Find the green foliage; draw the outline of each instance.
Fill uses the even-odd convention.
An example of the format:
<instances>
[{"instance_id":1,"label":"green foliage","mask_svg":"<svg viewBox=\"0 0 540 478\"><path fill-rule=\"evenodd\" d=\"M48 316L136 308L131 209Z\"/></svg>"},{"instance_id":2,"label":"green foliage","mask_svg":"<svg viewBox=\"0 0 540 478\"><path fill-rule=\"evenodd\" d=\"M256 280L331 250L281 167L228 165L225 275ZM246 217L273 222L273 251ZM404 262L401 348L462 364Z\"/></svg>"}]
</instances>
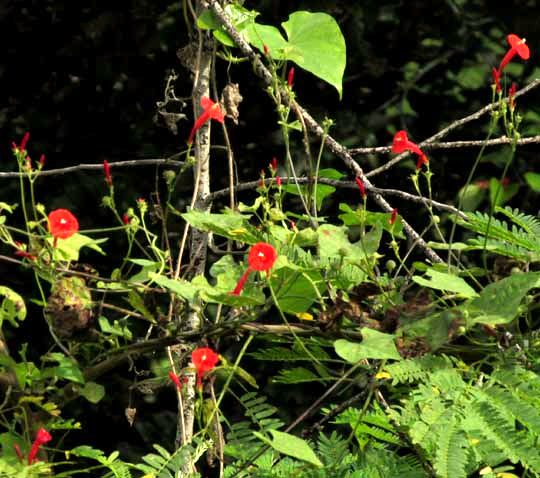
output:
<instances>
[{"instance_id":1,"label":"green foliage","mask_svg":"<svg viewBox=\"0 0 540 478\"><path fill-rule=\"evenodd\" d=\"M479 237L468 240L468 246L461 250L486 250L493 253L527 262L536 262L540 260L540 219L508 207L502 208L496 206L495 211L507 217L511 223L493 217L485 213L477 212L467 213L467 220L457 219L458 224L465 228L477 233Z\"/></svg>"},{"instance_id":2,"label":"green foliage","mask_svg":"<svg viewBox=\"0 0 540 478\"><path fill-rule=\"evenodd\" d=\"M0 286L0 296L4 297L0 306L0 329L1 331L4 320L8 320L13 327L18 327L18 321L23 321L26 316L26 305L22 297L10 288L4 286Z\"/></svg>"},{"instance_id":3,"label":"green foliage","mask_svg":"<svg viewBox=\"0 0 540 478\"><path fill-rule=\"evenodd\" d=\"M21 266L25 278L0 287L0 328L0 350L1 420L8 428L1 436L0 475L16 477L48 475L66 478L83 474L106 478L198 476L204 454L210 468L219 459L224 476L333 478L442 477L457 478L521 468L527 478L540 475L540 393L537 296L540 219L502 204L518 199L519 181L507 184L483 169L485 163L507 177L523 132L514 100L493 88L493 104L440 132L436 139L488 111L486 142L503 130L509 146L484 154L484 142L466 185L460 184L459 207L476 210L488 197L495 215L478 212L445 214L452 194L442 173L453 151L440 141L409 178L403 171L415 164L384 159L392 133L406 124L412 139L434 131L436 121L446 122L445 107L423 109L420 99L440 88L436 96L468 108L482 100L494 57L487 61L449 59L470 50L478 56L504 53L499 26L484 34L473 20L476 2L458 1L451 5L457 19L467 10L468 24L453 38L423 22L417 49L404 47L391 30L402 30L400 5L339 5L339 19L321 12L294 11L280 27L255 22L259 13L242 7L240 2L222 2L226 18L246 42L241 53L213 10L217 2L179 2L159 17L158 29L175 26L182 6L190 43L177 54L189 74L169 76L156 118L164 118L170 131L178 134L177 120L187 118L183 98L193 96L196 112L191 132L199 131L197 142L179 150L156 173L151 193L134 201L105 161L102 204L115 225L62 237L54 233L34 185L45 164L33 162L26 148L28 136L12 149L19 169L20 217L0 215L0 242L16 258L4 256L4 262ZM181 431L188 442L174 451L172 443L157 443L130 463L87 444L64 452L64 434L88 425L67 415L107 408L125 417L150 447L153 424L160 439ZM362 56L361 74L351 73L350 108L335 112L341 124L335 136L345 138L341 146L330 134L335 119L314 120L325 110L318 83L303 73L294 83L290 61L334 87L342 97L346 49L340 26L360 33L348 55ZM396 88L388 94L386 78L379 80L389 98L379 99L374 86L360 83L387 70L393 72ZM487 253L506 257L514 270L488 269ZM277 158L256 177L261 165L248 155L255 150ZM244 103L235 82L252 71L264 79L241 87ZM259 113L260 98L250 95L262 85L272 105ZM262 241L278 256L275 262L249 246ZM410 181L415 193L389 189L395 179ZM224 151L229 161L229 184L223 170L212 170ZM523 176L533 193L539 189L539 178L529 171ZM303 107L303 96L317 96L313 117ZM142 411L172 404L173 397L178 405L150 417ZM406 142L406 151L417 153L430 144ZM195 172L195 183L187 198L185 173ZM20 332L33 328L44 334L31 342ZM524 72L515 60L505 71L505 77ZM208 348L215 348L221 363L208 365ZM261 143L253 147L249 122L255 124ZM124 89L123 73L111 81L113 91ZM198 80L179 94L180 78ZM42 447L37 463L25 464L38 445ZM32 324L21 325L31 300ZM437 85L426 85L424 74L438 75ZM452 230L448 239L448 216L463 228ZM236 71L235 64L250 60L252 68ZM228 129L242 119L241 137ZM209 124L225 122L222 130L211 134ZM531 132L539 115L526 113ZM327 167L342 159L345 173ZM16 206L0 202L0 211L13 212ZM83 33L105 29L100 20ZM391 56L388 38L400 47ZM359 144L383 147L352 150ZM431 248L449 252L440 259ZM193 10L200 14L193 32ZM85 213L80 225L94 217ZM219 211L228 194L228 208ZM478 42L485 51L469 48ZM395 140L392 155L401 148Z\"/></svg>"},{"instance_id":4,"label":"green foliage","mask_svg":"<svg viewBox=\"0 0 540 478\"><path fill-rule=\"evenodd\" d=\"M144 464L135 465L134 468L142 471L146 474L158 478L176 478L179 474L186 475L181 471L186 469L186 464L192 460L196 461L208 448L208 444L195 439L196 449L188 445L181 446L172 454L160 445L154 444L154 447L157 452L148 454L143 457ZM193 472L185 476L192 478L200 477L200 474Z\"/></svg>"},{"instance_id":5,"label":"green foliage","mask_svg":"<svg viewBox=\"0 0 540 478\"><path fill-rule=\"evenodd\" d=\"M396 383L408 383L412 380L417 384L390 414L396 424L405 430L411 441L423 450L439 477L467 477L472 471L485 464L498 465L506 457L513 463L519 463L536 473L540 473L540 454L537 447L538 436L536 427L540 416L531 404L537 402L536 396L523 393L516 394L513 384L503 381L508 375L497 368L494 375L500 377L497 381L490 379L484 382L479 378L476 370L463 367L456 368L447 358L434 361L423 360L420 367L415 366L416 358L386 367Z\"/></svg>"},{"instance_id":6,"label":"green foliage","mask_svg":"<svg viewBox=\"0 0 540 478\"><path fill-rule=\"evenodd\" d=\"M365 328L362 333L364 337L360 343L355 343L342 339L337 340L334 344L336 354L348 362L353 364L363 359L389 359L398 360L401 358L394 344L394 336L376 331L376 330Z\"/></svg>"},{"instance_id":7,"label":"green foliage","mask_svg":"<svg viewBox=\"0 0 540 478\"><path fill-rule=\"evenodd\" d=\"M255 23L256 12L251 12L240 6L232 4L227 6L225 10L241 34L263 53L265 44L274 60L289 60L327 82L336 88L341 99L342 93L342 82L346 61L346 48L344 38L336 21L329 14L300 11L292 13L287 21L281 24L289 39L285 40L278 29L272 26ZM212 29L215 37L223 43L229 46L233 46L234 42L222 29L221 25L211 11L207 10L198 18L198 26L207 29Z\"/></svg>"}]
</instances>

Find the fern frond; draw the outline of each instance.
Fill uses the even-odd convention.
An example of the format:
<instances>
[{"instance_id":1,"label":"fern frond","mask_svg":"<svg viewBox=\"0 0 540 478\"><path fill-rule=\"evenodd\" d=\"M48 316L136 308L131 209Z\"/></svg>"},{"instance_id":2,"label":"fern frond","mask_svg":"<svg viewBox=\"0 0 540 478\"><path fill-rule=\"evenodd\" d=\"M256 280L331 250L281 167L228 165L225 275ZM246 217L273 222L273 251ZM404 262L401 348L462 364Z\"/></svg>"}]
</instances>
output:
<instances>
[{"instance_id":1,"label":"fern frond","mask_svg":"<svg viewBox=\"0 0 540 478\"><path fill-rule=\"evenodd\" d=\"M525 466L530 468L537 472L540 472L540 452L538 448L534 448L528 444L525 438L525 433L516 431L515 427L508 423L508 420L494 406L487 402L476 401L472 407L481 425L479 430L480 434L494 443L496 447L500 449L511 462L515 463L520 462Z\"/></svg>"},{"instance_id":2,"label":"fern frond","mask_svg":"<svg viewBox=\"0 0 540 478\"><path fill-rule=\"evenodd\" d=\"M519 227L523 229L526 233L536 235L540 235L540 220L536 217L529 215L525 214L517 209L513 209L508 206L502 208L498 205L495 209L495 212L501 213L507 217L515 224Z\"/></svg>"},{"instance_id":3,"label":"fern frond","mask_svg":"<svg viewBox=\"0 0 540 478\"><path fill-rule=\"evenodd\" d=\"M303 341L304 348L296 343L291 348L281 347L262 348L259 350L246 354L259 360L270 361L285 361L289 362L300 361L312 361L314 357L321 362L326 361L331 361L332 359L322 346L313 339ZM310 354L305 351L308 350Z\"/></svg>"},{"instance_id":4,"label":"fern frond","mask_svg":"<svg viewBox=\"0 0 540 478\"><path fill-rule=\"evenodd\" d=\"M156 444L152 445L158 453L151 453L146 455L142 458L145 463L134 465L135 468L144 472L157 478L175 478L184 465L190 461L197 461L198 457L208 448L208 444L196 439L197 447L196 451L191 445L185 445L177 449L174 453L170 453L164 448Z\"/></svg>"},{"instance_id":5,"label":"fern frond","mask_svg":"<svg viewBox=\"0 0 540 478\"><path fill-rule=\"evenodd\" d=\"M447 425L444 432L439 434L435 455L434 466L438 477L443 478L466 478L467 474L465 470L468 459L468 455L467 448L468 444L464 432L459 428L457 420L451 420Z\"/></svg>"},{"instance_id":6,"label":"fern frond","mask_svg":"<svg viewBox=\"0 0 540 478\"><path fill-rule=\"evenodd\" d=\"M423 357L412 359L408 359L386 365L385 370L391 374L393 380L392 384L417 382L426 380L432 371L439 369L452 368L452 363L446 356L431 356L427 355Z\"/></svg>"},{"instance_id":7,"label":"fern frond","mask_svg":"<svg viewBox=\"0 0 540 478\"><path fill-rule=\"evenodd\" d=\"M313 382L317 382L326 383L327 380L318 376L311 371L305 368L301 367L298 367L290 369L283 369L271 380L275 383L290 384L306 383Z\"/></svg>"},{"instance_id":8,"label":"fern frond","mask_svg":"<svg viewBox=\"0 0 540 478\"><path fill-rule=\"evenodd\" d=\"M396 430L390 422L388 417L372 412L364 414L362 410L351 407L340 414L332 421L336 424L346 424L351 427L360 443L366 443L369 439L374 438L383 443L401 445L402 441L399 437Z\"/></svg>"},{"instance_id":9,"label":"fern frond","mask_svg":"<svg viewBox=\"0 0 540 478\"><path fill-rule=\"evenodd\" d=\"M477 238L469 240L470 244L479 248L485 247L492 252L525 261L540 261L540 220L507 207L503 209L499 207L496 211L503 214L512 221L511 225L506 222L490 216L486 213L474 212L467 213L468 220L457 219L458 224L465 228L473 231L481 236Z\"/></svg>"},{"instance_id":10,"label":"fern frond","mask_svg":"<svg viewBox=\"0 0 540 478\"><path fill-rule=\"evenodd\" d=\"M278 411L276 407L266 403L267 397L258 395L257 392L250 392L238 398L240 402L245 409L245 415L249 420L240 421L232 424L227 435L227 443L225 449L226 454L240 460L246 459L256 453L262 445L252 432L256 430L261 433L266 434L271 430L277 430L285 424L275 416Z\"/></svg>"},{"instance_id":11,"label":"fern frond","mask_svg":"<svg viewBox=\"0 0 540 478\"><path fill-rule=\"evenodd\" d=\"M540 410L509 390L496 386L491 386L485 391L485 395L489 396L489 401L497 407L502 412L509 414L532 432L538 434L540 430Z\"/></svg>"}]
</instances>

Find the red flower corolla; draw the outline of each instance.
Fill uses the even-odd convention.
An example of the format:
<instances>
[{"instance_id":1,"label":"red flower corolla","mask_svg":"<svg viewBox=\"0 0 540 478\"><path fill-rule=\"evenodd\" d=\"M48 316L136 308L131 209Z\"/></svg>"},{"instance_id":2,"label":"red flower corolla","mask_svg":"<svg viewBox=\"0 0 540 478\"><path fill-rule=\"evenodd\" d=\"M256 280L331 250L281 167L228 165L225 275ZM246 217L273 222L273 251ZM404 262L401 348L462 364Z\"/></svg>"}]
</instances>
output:
<instances>
[{"instance_id":1,"label":"red flower corolla","mask_svg":"<svg viewBox=\"0 0 540 478\"><path fill-rule=\"evenodd\" d=\"M493 67L492 71L492 75L496 86L496 91L501 93L502 89L500 82L500 75L498 70L494 67Z\"/></svg>"},{"instance_id":2,"label":"red flower corolla","mask_svg":"<svg viewBox=\"0 0 540 478\"><path fill-rule=\"evenodd\" d=\"M31 465L35 460L35 458L38 452L40 447L44 444L50 441L52 437L48 431L44 428L40 428L37 432L36 437L31 447L28 457L28 464Z\"/></svg>"},{"instance_id":3,"label":"red flower corolla","mask_svg":"<svg viewBox=\"0 0 540 478\"><path fill-rule=\"evenodd\" d=\"M515 108L515 96L517 89L517 84L513 82L510 88L508 97L509 107L512 112Z\"/></svg>"},{"instance_id":4,"label":"red flower corolla","mask_svg":"<svg viewBox=\"0 0 540 478\"><path fill-rule=\"evenodd\" d=\"M511 47L507 52L501 61L498 70L499 79L503 71L506 66L512 59L516 54L520 56L523 60L529 59L530 55L530 51L528 47L525 42L527 40L521 38L514 34L509 34L507 38L508 42Z\"/></svg>"},{"instance_id":5,"label":"red flower corolla","mask_svg":"<svg viewBox=\"0 0 540 478\"><path fill-rule=\"evenodd\" d=\"M14 142L12 142L12 145L13 149L20 151L22 151L21 152L26 150L26 146L30 136L29 132L26 132L23 137L21 141L20 145L16 146L18 145Z\"/></svg>"},{"instance_id":6,"label":"red flower corolla","mask_svg":"<svg viewBox=\"0 0 540 478\"><path fill-rule=\"evenodd\" d=\"M110 165L107 160L104 160L103 163L105 179L109 187L112 187L112 178L110 169Z\"/></svg>"},{"instance_id":7,"label":"red flower corolla","mask_svg":"<svg viewBox=\"0 0 540 478\"><path fill-rule=\"evenodd\" d=\"M398 214L397 208L394 208L392 212L391 217L389 220L389 224L392 225L394 224L397 218L397 214Z\"/></svg>"},{"instance_id":8,"label":"red flower corolla","mask_svg":"<svg viewBox=\"0 0 540 478\"><path fill-rule=\"evenodd\" d=\"M270 165L270 169L275 173L277 171L278 167L277 158L275 157L273 157L271 162Z\"/></svg>"},{"instance_id":9,"label":"red flower corolla","mask_svg":"<svg viewBox=\"0 0 540 478\"><path fill-rule=\"evenodd\" d=\"M401 130L394 135L392 147L392 152L398 154L407 151L415 152L418 156L417 169L421 168L422 164L428 164L429 162L427 157L419 147L418 145L408 139L407 132L403 130Z\"/></svg>"},{"instance_id":10,"label":"red flower corolla","mask_svg":"<svg viewBox=\"0 0 540 478\"><path fill-rule=\"evenodd\" d=\"M202 380L203 374L213 369L219 361L219 355L215 353L212 349L205 347L201 348L198 348L193 351L191 356L193 364L197 370L197 387L202 389Z\"/></svg>"},{"instance_id":11,"label":"red flower corolla","mask_svg":"<svg viewBox=\"0 0 540 478\"><path fill-rule=\"evenodd\" d=\"M291 67L288 74L287 82L289 87L292 88L294 80L295 68L293 67Z\"/></svg>"},{"instance_id":12,"label":"red flower corolla","mask_svg":"<svg viewBox=\"0 0 540 478\"><path fill-rule=\"evenodd\" d=\"M197 131L204 123L210 119L214 119L220 123L224 123L224 113L221 111L219 103L216 103L209 98L203 96L201 99L201 105L204 110L202 114L197 119L192 129L188 139L188 144L192 144L195 135Z\"/></svg>"},{"instance_id":13,"label":"red flower corolla","mask_svg":"<svg viewBox=\"0 0 540 478\"><path fill-rule=\"evenodd\" d=\"M232 294L239 296L249 276L252 271L269 271L273 266L277 258L277 252L273 246L267 243L259 242L252 246L248 255L248 267L238 282Z\"/></svg>"},{"instance_id":14,"label":"red flower corolla","mask_svg":"<svg viewBox=\"0 0 540 478\"><path fill-rule=\"evenodd\" d=\"M365 199L367 195L366 192L364 185L362 181L359 177L356 177L355 179L358 186L359 187L362 198L363 199Z\"/></svg>"},{"instance_id":15,"label":"red flower corolla","mask_svg":"<svg viewBox=\"0 0 540 478\"><path fill-rule=\"evenodd\" d=\"M17 256L29 259L29 260L34 261L38 258L37 257L26 250L26 245L22 244L24 243L17 242L14 244L18 247L17 248L14 254Z\"/></svg>"},{"instance_id":16,"label":"red flower corolla","mask_svg":"<svg viewBox=\"0 0 540 478\"><path fill-rule=\"evenodd\" d=\"M15 452L18 458L21 463L24 461L24 456L18 444L14 443L13 446Z\"/></svg>"},{"instance_id":17,"label":"red flower corolla","mask_svg":"<svg viewBox=\"0 0 540 478\"><path fill-rule=\"evenodd\" d=\"M173 382L178 390L179 389L181 388L181 383L179 378L174 372L170 371L169 370L168 374L170 378Z\"/></svg>"},{"instance_id":18,"label":"red flower corolla","mask_svg":"<svg viewBox=\"0 0 540 478\"><path fill-rule=\"evenodd\" d=\"M69 211L65 209L56 209L49 214L48 219L49 232L54 236L55 240L60 239L66 239L74 235L78 231L79 227L77 218Z\"/></svg>"}]
</instances>

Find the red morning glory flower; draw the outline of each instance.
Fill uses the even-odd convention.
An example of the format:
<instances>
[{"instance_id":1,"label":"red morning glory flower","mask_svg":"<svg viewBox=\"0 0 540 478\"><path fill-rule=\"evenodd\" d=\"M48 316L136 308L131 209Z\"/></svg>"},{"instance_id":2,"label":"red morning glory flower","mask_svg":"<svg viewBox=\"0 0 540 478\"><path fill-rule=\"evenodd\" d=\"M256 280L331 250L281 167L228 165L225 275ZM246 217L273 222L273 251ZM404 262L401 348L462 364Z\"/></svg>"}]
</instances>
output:
<instances>
[{"instance_id":1,"label":"red morning glory flower","mask_svg":"<svg viewBox=\"0 0 540 478\"><path fill-rule=\"evenodd\" d=\"M410 151L416 153L419 157L417 163L417 169L421 168L422 164L428 164L429 162L427 157L419 147L418 145L408 139L407 132L403 130L401 130L394 135L392 147L392 152L398 154L406 151Z\"/></svg>"},{"instance_id":2,"label":"red morning glory flower","mask_svg":"<svg viewBox=\"0 0 540 478\"><path fill-rule=\"evenodd\" d=\"M79 227L77 218L69 211L65 209L57 209L48 214L48 225L50 233L54 236L55 240L60 239L66 239L74 235L78 231Z\"/></svg>"},{"instance_id":3,"label":"red morning glory flower","mask_svg":"<svg viewBox=\"0 0 540 478\"><path fill-rule=\"evenodd\" d=\"M48 431L44 428L40 428L37 432L36 437L31 447L28 457L28 464L31 465L35 460L35 458L38 452L40 447L44 444L52 440L52 437Z\"/></svg>"},{"instance_id":4,"label":"red morning glory flower","mask_svg":"<svg viewBox=\"0 0 540 478\"><path fill-rule=\"evenodd\" d=\"M219 103L216 103L209 98L203 96L201 99L201 105L204 110L202 114L197 119L192 129L188 139L188 144L192 144L195 135L197 131L204 123L210 119L214 119L220 123L224 123L224 113L221 111Z\"/></svg>"},{"instance_id":5,"label":"red morning glory flower","mask_svg":"<svg viewBox=\"0 0 540 478\"><path fill-rule=\"evenodd\" d=\"M498 69L498 74L500 78L502 72L506 66L512 59L516 54L525 60L529 59L530 55L530 51L528 47L525 42L527 40L521 38L514 34L509 34L507 38L508 42L511 47L502 59Z\"/></svg>"},{"instance_id":6,"label":"red morning glory flower","mask_svg":"<svg viewBox=\"0 0 540 478\"><path fill-rule=\"evenodd\" d=\"M277 252L273 246L267 243L259 242L252 246L248 255L248 267L238 282L232 294L239 296L249 276L252 271L269 271L273 266L277 258Z\"/></svg>"},{"instance_id":7,"label":"red morning glory flower","mask_svg":"<svg viewBox=\"0 0 540 478\"><path fill-rule=\"evenodd\" d=\"M201 348L198 348L193 351L191 356L193 364L197 370L197 387L202 389L202 380L203 374L213 369L219 361L219 355L215 353L212 349L205 347Z\"/></svg>"}]
</instances>

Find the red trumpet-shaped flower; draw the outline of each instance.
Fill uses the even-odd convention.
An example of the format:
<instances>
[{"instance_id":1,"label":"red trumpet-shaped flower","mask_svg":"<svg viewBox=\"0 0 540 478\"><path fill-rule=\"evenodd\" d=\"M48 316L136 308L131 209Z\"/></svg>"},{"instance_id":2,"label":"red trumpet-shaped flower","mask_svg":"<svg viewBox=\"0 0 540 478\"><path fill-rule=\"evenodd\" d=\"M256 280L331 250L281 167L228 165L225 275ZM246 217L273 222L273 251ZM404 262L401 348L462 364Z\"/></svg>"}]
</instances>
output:
<instances>
[{"instance_id":1,"label":"red trumpet-shaped flower","mask_svg":"<svg viewBox=\"0 0 540 478\"><path fill-rule=\"evenodd\" d=\"M509 107L512 112L514 110L516 105L515 100L515 96L517 89L517 84L513 82L510 88L508 96Z\"/></svg>"},{"instance_id":2,"label":"red trumpet-shaped flower","mask_svg":"<svg viewBox=\"0 0 540 478\"><path fill-rule=\"evenodd\" d=\"M355 179L358 186L359 187L362 198L363 199L365 199L367 195L366 192L364 185L362 181L359 177L356 177Z\"/></svg>"},{"instance_id":3,"label":"red trumpet-shaped flower","mask_svg":"<svg viewBox=\"0 0 540 478\"><path fill-rule=\"evenodd\" d=\"M186 383L187 381L187 377L183 377L182 379L172 371L169 371L168 374L170 378L173 382L175 384L176 388L180 390L182 386L182 383Z\"/></svg>"},{"instance_id":4,"label":"red trumpet-shaped flower","mask_svg":"<svg viewBox=\"0 0 540 478\"><path fill-rule=\"evenodd\" d=\"M516 54L525 60L529 59L530 55L530 51L528 47L525 42L527 40L521 38L514 34L509 34L507 38L508 42L511 47L507 52L501 61L498 70L498 76L500 77L503 71L506 66L512 59Z\"/></svg>"},{"instance_id":5,"label":"red trumpet-shaped flower","mask_svg":"<svg viewBox=\"0 0 540 478\"><path fill-rule=\"evenodd\" d=\"M21 152L26 151L26 146L30 136L29 132L25 132L25 133L21 141L20 145L18 145L14 142L12 142L12 146L14 150L17 150Z\"/></svg>"},{"instance_id":6,"label":"red trumpet-shaped flower","mask_svg":"<svg viewBox=\"0 0 540 478\"><path fill-rule=\"evenodd\" d=\"M195 135L197 131L204 123L210 119L214 119L220 123L224 123L224 113L221 111L219 103L216 103L207 97L201 97L201 105L204 110L202 114L197 118L189 136L188 144L192 144Z\"/></svg>"},{"instance_id":7,"label":"red trumpet-shaped flower","mask_svg":"<svg viewBox=\"0 0 540 478\"><path fill-rule=\"evenodd\" d=\"M500 75L499 70L494 67L493 66L492 73L493 79L496 87L496 91L501 93L502 89L500 82Z\"/></svg>"},{"instance_id":8,"label":"red trumpet-shaped flower","mask_svg":"<svg viewBox=\"0 0 540 478\"><path fill-rule=\"evenodd\" d=\"M31 447L28 457L28 464L31 465L35 460L35 458L38 452L40 447L44 444L52 440L52 437L48 431L44 428L40 428L37 432L36 437Z\"/></svg>"},{"instance_id":9,"label":"red trumpet-shaped flower","mask_svg":"<svg viewBox=\"0 0 540 478\"><path fill-rule=\"evenodd\" d=\"M403 130L396 133L393 139L392 152L398 154L406 151L410 151L416 153L419 157L417 163L417 169L421 168L422 164L428 164L429 162L427 157L419 147L418 145L408 139L407 132Z\"/></svg>"},{"instance_id":10,"label":"red trumpet-shaped flower","mask_svg":"<svg viewBox=\"0 0 540 478\"><path fill-rule=\"evenodd\" d=\"M191 356L193 364L197 370L197 387L202 389L202 380L203 374L213 369L219 361L219 355L215 353L212 349L204 347L202 348L198 348L193 351Z\"/></svg>"},{"instance_id":11,"label":"red trumpet-shaped flower","mask_svg":"<svg viewBox=\"0 0 540 478\"><path fill-rule=\"evenodd\" d=\"M109 187L112 187L112 178L111 174L110 165L107 160L104 160L103 163L104 173L106 182Z\"/></svg>"},{"instance_id":12,"label":"red trumpet-shaped flower","mask_svg":"<svg viewBox=\"0 0 540 478\"><path fill-rule=\"evenodd\" d=\"M294 80L295 68L293 67L291 67L288 73L287 82L288 86L291 88L292 88Z\"/></svg>"},{"instance_id":13,"label":"red trumpet-shaped flower","mask_svg":"<svg viewBox=\"0 0 540 478\"><path fill-rule=\"evenodd\" d=\"M268 243L260 242L252 246L248 255L248 267L238 282L232 294L239 296L249 276L252 271L269 271L273 266L277 258L277 253L274 247Z\"/></svg>"},{"instance_id":14,"label":"red trumpet-shaped flower","mask_svg":"<svg viewBox=\"0 0 540 478\"><path fill-rule=\"evenodd\" d=\"M57 209L48 214L48 225L50 233L54 236L55 240L60 239L66 239L74 235L78 231L79 227L77 218L69 211L65 209Z\"/></svg>"},{"instance_id":15,"label":"red trumpet-shaped flower","mask_svg":"<svg viewBox=\"0 0 540 478\"><path fill-rule=\"evenodd\" d=\"M394 208L391 214L391 216L389 220L389 225L393 225L395 222L397 218L398 213L397 208Z\"/></svg>"}]
</instances>

